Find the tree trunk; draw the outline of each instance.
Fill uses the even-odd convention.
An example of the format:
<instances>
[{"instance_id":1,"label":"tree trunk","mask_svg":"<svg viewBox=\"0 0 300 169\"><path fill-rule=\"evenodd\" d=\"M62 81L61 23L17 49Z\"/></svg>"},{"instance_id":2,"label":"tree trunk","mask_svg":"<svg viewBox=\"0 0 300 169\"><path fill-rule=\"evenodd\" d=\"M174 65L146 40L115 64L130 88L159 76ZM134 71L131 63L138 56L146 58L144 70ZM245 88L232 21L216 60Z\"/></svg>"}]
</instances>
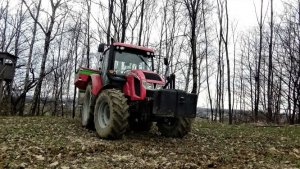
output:
<instances>
[{"instance_id":1,"label":"tree trunk","mask_svg":"<svg viewBox=\"0 0 300 169\"><path fill-rule=\"evenodd\" d=\"M213 116L213 108L211 95L210 88L209 77L208 60L208 39L207 35L206 20L205 14L204 5L205 0L202 0L202 9L203 25L204 29L205 43L205 54L206 70L206 74L207 90L209 98L209 102L211 111L211 116Z\"/></svg>"},{"instance_id":2,"label":"tree trunk","mask_svg":"<svg viewBox=\"0 0 300 169\"><path fill-rule=\"evenodd\" d=\"M39 111L40 97L42 85L45 74L45 69L46 61L48 53L51 40L50 38L52 30L47 32L46 37L44 43L44 53L43 53L41 65L39 77L36 88L35 89L32 106L31 109L31 114L34 115L39 115Z\"/></svg>"},{"instance_id":3,"label":"tree trunk","mask_svg":"<svg viewBox=\"0 0 300 169\"><path fill-rule=\"evenodd\" d=\"M75 72L77 72L78 56L78 51L77 53L79 38L81 25L81 21L79 18L79 23L76 23L74 33L75 43L74 41L75 45L75 61L74 65L75 69ZM75 117L76 109L76 101L77 89L75 85L74 86L73 101L72 117L73 118Z\"/></svg>"},{"instance_id":4,"label":"tree trunk","mask_svg":"<svg viewBox=\"0 0 300 169\"><path fill-rule=\"evenodd\" d=\"M272 122L272 118L273 98L273 67L272 69L273 63L272 59L273 57L273 0L269 0L271 1L271 13L270 34L269 51L269 58L268 81L268 89L267 93L268 97L268 118L269 122Z\"/></svg>"},{"instance_id":5,"label":"tree trunk","mask_svg":"<svg viewBox=\"0 0 300 169\"><path fill-rule=\"evenodd\" d=\"M229 120L229 124L232 124L232 117L231 100L231 87L230 78L231 80L230 73L230 64L229 60L228 43L228 38L229 24L228 9L227 0L225 0L225 8L226 24L226 35L225 40L223 36L223 39L225 47L226 58L227 64L227 80L228 96L228 110Z\"/></svg>"},{"instance_id":6,"label":"tree trunk","mask_svg":"<svg viewBox=\"0 0 300 169\"><path fill-rule=\"evenodd\" d=\"M197 57L196 40L196 31L195 33L196 25L196 17L195 19L192 23L192 28L191 26L192 30L191 29L192 33L191 44L192 52L192 76L193 82L192 89L191 93L196 93L197 91Z\"/></svg>"},{"instance_id":7,"label":"tree trunk","mask_svg":"<svg viewBox=\"0 0 300 169\"><path fill-rule=\"evenodd\" d=\"M191 26L190 28L191 33L190 40L192 55L192 80L193 78L192 92L190 93L197 93L197 43L196 29L197 27L198 13L200 4L200 0L184 0L186 7L189 13L189 18Z\"/></svg>"},{"instance_id":8,"label":"tree trunk","mask_svg":"<svg viewBox=\"0 0 300 169\"><path fill-rule=\"evenodd\" d=\"M91 0L86 0L88 9L87 20L87 47L86 45L87 51L86 50L87 54L86 52L87 55L87 68L90 68L90 23L91 7Z\"/></svg>"},{"instance_id":9,"label":"tree trunk","mask_svg":"<svg viewBox=\"0 0 300 169\"><path fill-rule=\"evenodd\" d=\"M258 64L256 74L255 80L256 84L256 88L255 105L255 120L257 123L258 117L259 106L260 96L260 71L261 67L262 49L263 31L263 0L261 0L260 20L259 25L260 36L259 43L259 53Z\"/></svg>"},{"instance_id":10,"label":"tree trunk","mask_svg":"<svg viewBox=\"0 0 300 169\"><path fill-rule=\"evenodd\" d=\"M127 0L122 0L122 12L121 10L122 14L122 29L121 42L124 43L125 41L126 35L127 21L126 17L127 17L126 15L127 11Z\"/></svg>"},{"instance_id":11,"label":"tree trunk","mask_svg":"<svg viewBox=\"0 0 300 169\"><path fill-rule=\"evenodd\" d=\"M144 0L142 0L141 13L140 27L139 34L138 45L141 46L142 33L143 29L143 24L144 20L143 22L144 18Z\"/></svg>"},{"instance_id":12,"label":"tree trunk","mask_svg":"<svg viewBox=\"0 0 300 169\"><path fill-rule=\"evenodd\" d=\"M107 45L111 44L110 43L110 41L111 35L110 37L111 31L111 25L113 12L114 6L114 0L108 0L109 2L109 17L108 22L107 37Z\"/></svg>"},{"instance_id":13,"label":"tree trunk","mask_svg":"<svg viewBox=\"0 0 300 169\"><path fill-rule=\"evenodd\" d=\"M166 3L164 7L164 13L162 22L161 26L160 35L159 52L158 61L157 73L159 74L160 72L163 73L163 65L161 61L162 57L161 59L162 51L163 35L164 26L166 22L167 9L168 1L169 0L166 0Z\"/></svg>"},{"instance_id":14,"label":"tree trunk","mask_svg":"<svg viewBox=\"0 0 300 169\"><path fill-rule=\"evenodd\" d=\"M188 89L190 80L190 76L192 64L191 62L192 56L192 55L191 53L188 61L188 65L187 74L185 81L186 82L185 87L185 91L188 92Z\"/></svg>"}]
</instances>

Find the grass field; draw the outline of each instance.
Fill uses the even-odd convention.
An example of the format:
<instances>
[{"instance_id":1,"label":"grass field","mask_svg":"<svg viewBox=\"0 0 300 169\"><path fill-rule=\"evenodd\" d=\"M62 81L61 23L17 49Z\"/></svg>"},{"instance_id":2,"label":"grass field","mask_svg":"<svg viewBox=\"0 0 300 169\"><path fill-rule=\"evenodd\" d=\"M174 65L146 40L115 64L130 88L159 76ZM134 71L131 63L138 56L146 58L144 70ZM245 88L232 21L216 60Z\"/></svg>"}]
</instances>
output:
<instances>
[{"instance_id":1,"label":"grass field","mask_svg":"<svg viewBox=\"0 0 300 169\"><path fill-rule=\"evenodd\" d=\"M150 133L127 133L123 139L111 141L99 139L94 131L90 131L81 127L79 120L55 117L0 117L0 168L60 168L64 169L73 168L178 168L300 168L300 126L270 127L259 127L252 125L246 125L232 126L214 123L212 124L198 120L194 121L192 132L182 139L167 138L161 137L154 126Z\"/></svg>"}]
</instances>

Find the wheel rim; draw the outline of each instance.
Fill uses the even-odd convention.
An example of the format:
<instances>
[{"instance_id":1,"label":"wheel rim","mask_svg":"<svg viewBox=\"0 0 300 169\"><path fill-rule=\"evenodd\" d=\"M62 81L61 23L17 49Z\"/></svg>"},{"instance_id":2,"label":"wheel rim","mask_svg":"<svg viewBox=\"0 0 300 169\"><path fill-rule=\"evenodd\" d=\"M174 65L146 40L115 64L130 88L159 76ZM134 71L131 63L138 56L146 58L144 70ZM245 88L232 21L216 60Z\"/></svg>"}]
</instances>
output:
<instances>
[{"instance_id":1,"label":"wheel rim","mask_svg":"<svg viewBox=\"0 0 300 169\"><path fill-rule=\"evenodd\" d=\"M99 124L101 128L104 128L108 126L109 125L110 117L110 111L109 106L107 102L103 102L99 105L98 112L98 117L97 119Z\"/></svg>"}]
</instances>

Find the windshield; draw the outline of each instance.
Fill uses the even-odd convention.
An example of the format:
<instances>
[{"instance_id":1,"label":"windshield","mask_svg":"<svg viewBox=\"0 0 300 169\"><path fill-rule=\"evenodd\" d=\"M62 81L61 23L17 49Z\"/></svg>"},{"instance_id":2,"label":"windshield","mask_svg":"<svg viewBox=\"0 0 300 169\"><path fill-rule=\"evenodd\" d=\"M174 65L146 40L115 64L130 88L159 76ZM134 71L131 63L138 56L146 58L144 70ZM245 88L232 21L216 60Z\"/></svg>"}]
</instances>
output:
<instances>
[{"instance_id":1,"label":"windshield","mask_svg":"<svg viewBox=\"0 0 300 169\"><path fill-rule=\"evenodd\" d=\"M142 69L145 70L152 70L152 59L151 57L146 55L133 53L125 51L116 51L115 56L114 69L117 75L118 74L123 74L128 70Z\"/></svg>"}]
</instances>

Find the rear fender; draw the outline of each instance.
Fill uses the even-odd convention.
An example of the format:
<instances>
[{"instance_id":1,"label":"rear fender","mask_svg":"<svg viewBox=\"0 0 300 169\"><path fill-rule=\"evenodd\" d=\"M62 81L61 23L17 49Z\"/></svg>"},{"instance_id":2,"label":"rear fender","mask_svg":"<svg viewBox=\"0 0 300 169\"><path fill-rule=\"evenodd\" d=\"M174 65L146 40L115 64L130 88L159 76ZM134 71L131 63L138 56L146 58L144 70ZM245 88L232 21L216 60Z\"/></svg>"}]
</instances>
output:
<instances>
[{"instance_id":1,"label":"rear fender","mask_svg":"<svg viewBox=\"0 0 300 169\"><path fill-rule=\"evenodd\" d=\"M83 74L77 74L75 78L75 83L74 81L75 86L81 90L85 90L87 86L90 79L89 75Z\"/></svg>"},{"instance_id":2,"label":"rear fender","mask_svg":"<svg viewBox=\"0 0 300 169\"><path fill-rule=\"evenodd\" d=\"M103 84L102 77L98 74L92 74L91 76L90 74L92 85L92 94L95 96L97 96L102 88L103 88Z\"/></svg>"}]
</instances>

